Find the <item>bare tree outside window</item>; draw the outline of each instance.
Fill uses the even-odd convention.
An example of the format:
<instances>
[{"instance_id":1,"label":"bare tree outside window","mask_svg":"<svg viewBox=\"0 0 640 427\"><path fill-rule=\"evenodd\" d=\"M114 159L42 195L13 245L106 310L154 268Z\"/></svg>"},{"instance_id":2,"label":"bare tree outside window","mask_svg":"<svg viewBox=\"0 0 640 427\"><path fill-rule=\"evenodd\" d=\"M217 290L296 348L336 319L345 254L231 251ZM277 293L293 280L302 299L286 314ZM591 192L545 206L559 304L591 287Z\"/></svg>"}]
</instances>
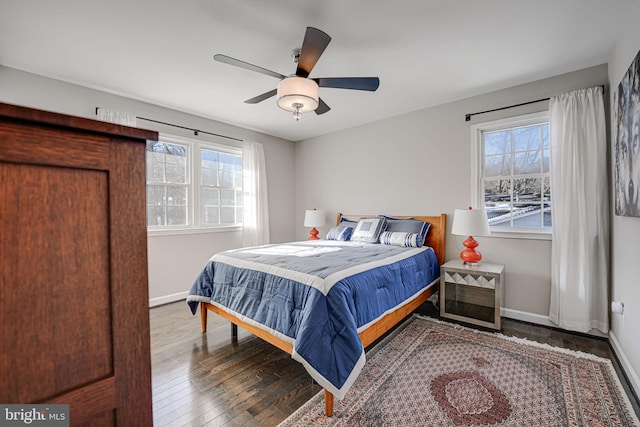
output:
<instances>
[{"instance_id":1,"label":"bare tree outside window","mask_svg":"<svg viewBox=\"0 0 640 427\"><path fill-rule=\"evenodd\" d=\"M531 229L551 228L551 196L549 176L549 134L548 121L525 126L511 127L482 132L481 150L480 189L483 196L490 226Z\"/></svg>"}]
</instances>

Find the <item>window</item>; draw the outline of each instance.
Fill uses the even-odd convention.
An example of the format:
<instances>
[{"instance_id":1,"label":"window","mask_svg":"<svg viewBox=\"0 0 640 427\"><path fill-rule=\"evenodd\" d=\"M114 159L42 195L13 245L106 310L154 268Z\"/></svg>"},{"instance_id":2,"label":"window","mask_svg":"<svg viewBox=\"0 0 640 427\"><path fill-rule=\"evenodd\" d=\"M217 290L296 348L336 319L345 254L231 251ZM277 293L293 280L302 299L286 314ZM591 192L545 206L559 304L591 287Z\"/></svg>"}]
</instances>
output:
<instances>
[{"instance_id":1,"label":"window","mask_svg":"<svg viewBox=\"0 0 640 427\"><path fill-rule=\"evenodd\" d=\"M477 206L484 206L492 232L551 233L551 191L549 167L550 163L550 155L548 113L544 112L520 117L475 125L473 131L474 191L474 198Z\"/></svg>"},{"instance_id":2,"label":"window","mask_svg":"<svg viewBox=\"0 0 640 427\"><path fill-rule=\"evenodd\" d=\"M211 149L201 148L200 152L201 172L200 186L201 196L201 216L203 225L233 225L242 223L243 204L242 183L242 156L215 151Z\"/></svg>"},{"instance_id":3,"label":"window","mask_svg":"<svg viewBox=\"0 0 640 427\"><path fill-rule=\"evenodd\" d=\"M160 135L158 142L148 142L146 152L147 188L147 227L151 231L214 229L224 227L242 226L243 203L242 184L242 153L240 149L198 141Z\"/></svg>"},{"instance_id":4,"label":"window","mask_svg":"<svg viewBox=\"0 0 640 427\"><path fill-rule=\"evenodd\" d=\"M190 145L171 143L160 140L156 142L148 142L146 150L147 196L147 226L183 226L188 225L188 202L191 198L189 194L190 186L190 164L189 159Z\"/></svg>"}]
</instances>

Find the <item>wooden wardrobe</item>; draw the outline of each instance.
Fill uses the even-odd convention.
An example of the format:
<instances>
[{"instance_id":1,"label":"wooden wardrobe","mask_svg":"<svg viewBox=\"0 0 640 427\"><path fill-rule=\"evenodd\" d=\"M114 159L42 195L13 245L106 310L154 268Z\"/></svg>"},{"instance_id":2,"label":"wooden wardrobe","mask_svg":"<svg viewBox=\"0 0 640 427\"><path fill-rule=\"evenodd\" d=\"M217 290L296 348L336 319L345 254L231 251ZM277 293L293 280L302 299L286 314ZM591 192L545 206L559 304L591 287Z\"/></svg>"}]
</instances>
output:
<instances>
[{"instance_id":1,"label":"wooden wardrobe","mask_svg":"<svg viewBox=\"0 0 640 427\"><path fill-rule=\"evenodd\" d=\"M0 103L0 402L21 404L38 403L69 403L71 425L111 426L152 426L150 346L147 268L145 153L146 140L157 140L157 133L149 131Z\"/></svg>"}]
</instances>

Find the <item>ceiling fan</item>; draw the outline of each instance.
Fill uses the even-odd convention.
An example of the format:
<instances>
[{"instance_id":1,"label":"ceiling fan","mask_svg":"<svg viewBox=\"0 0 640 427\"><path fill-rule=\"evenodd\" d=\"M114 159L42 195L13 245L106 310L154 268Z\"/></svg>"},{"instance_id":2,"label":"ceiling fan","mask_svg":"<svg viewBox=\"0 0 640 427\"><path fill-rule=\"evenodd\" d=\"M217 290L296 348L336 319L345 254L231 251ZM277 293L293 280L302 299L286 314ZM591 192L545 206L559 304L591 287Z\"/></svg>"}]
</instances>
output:
<instances>
[{"instance_id":1,"label":"ceiling fan","mask_svg":"<svg viewBox=\"0 0 640 427\"><path fill-rule=\"evenodd\" d=\"M292 56L297 65L296 73L287 76L222 54L214 54L214 60L281 79L276 88L250 99L244 103L255 104L277 95L277 103L279 107L287 111L293 112L294 119L298 121L304 112L314 111L319 115L327 112L331 109L318 95L318 87L371 91L376 91L379 86L379 77L346 77L310 78L309 76L313 68L331 40L330 36L321 30L311 27L307 27L301 49L292 50Z\"/></svg>"}]
</instances>

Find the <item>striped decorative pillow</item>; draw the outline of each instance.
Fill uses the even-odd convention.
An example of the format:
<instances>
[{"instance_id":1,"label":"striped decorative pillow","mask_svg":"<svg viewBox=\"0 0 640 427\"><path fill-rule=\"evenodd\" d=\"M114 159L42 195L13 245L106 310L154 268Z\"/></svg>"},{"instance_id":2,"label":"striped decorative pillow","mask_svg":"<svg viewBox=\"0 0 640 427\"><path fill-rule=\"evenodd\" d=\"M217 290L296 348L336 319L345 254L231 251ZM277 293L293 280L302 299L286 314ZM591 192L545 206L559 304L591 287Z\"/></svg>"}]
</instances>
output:
<instances>
[{"instance_id":1,"label":"striped decorative pillow","mask_svg":"<svg viewBox=\"0 0 640 427\"><path fill-rule=\"evenodd\" d=\"M395 232L418 233L421 237L421 242L419 246L422 246L423 243L430 227L429 223L424 221L413 219L415 218L401 218L387 217L387 226L385 231Z\"/></svg>"},{"instance_id":2,"label":"striped decorative pillow","mask_svg":"<svg viewBox=\"0 0 640 427\"><path fill-rule=\"evenodd\" d=\"M424 239L421 235L417 233L397 232L392 232L386 231L381 234L380 239L380 244L408 247L421 247Z\"/></svg>"}]
</instances>

